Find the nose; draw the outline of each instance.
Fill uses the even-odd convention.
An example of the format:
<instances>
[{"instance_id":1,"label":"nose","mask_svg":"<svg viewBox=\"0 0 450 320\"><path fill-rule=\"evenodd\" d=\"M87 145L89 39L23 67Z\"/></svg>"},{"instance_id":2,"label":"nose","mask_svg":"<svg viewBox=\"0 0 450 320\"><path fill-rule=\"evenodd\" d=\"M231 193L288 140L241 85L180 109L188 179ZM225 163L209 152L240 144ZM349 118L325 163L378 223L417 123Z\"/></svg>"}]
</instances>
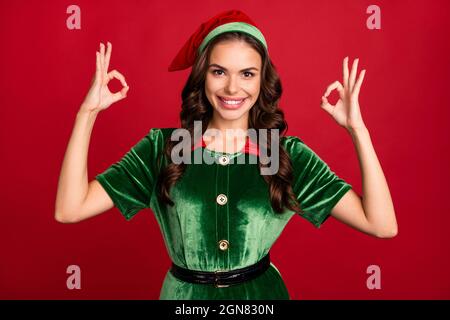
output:
<instances>
[{"instance_id":1,"label":"nose","mask_svg":"<svg viewBox=\"0 0 450 320\"><path fill-rule=\"evenodd\" d=\"M239 90L239 85L238 81L235 76L230 76L227 82L225 89L227 92L227 94L231 95L236 94Z\"/></svg>"}]
</instances>

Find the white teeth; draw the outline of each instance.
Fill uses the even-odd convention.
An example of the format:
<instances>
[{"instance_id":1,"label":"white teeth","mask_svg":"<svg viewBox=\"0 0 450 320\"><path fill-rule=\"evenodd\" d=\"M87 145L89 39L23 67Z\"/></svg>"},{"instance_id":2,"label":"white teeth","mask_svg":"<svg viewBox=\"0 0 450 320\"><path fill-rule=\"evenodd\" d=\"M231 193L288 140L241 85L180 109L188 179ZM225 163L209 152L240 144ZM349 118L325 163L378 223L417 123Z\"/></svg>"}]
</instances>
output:
<instances>
[{"instance_id":1,"label":"white teeth","mask_svg":"<svg viewBox=\"0 0 450 320\"><path fill-rule=\"evenodd\" d=\"M239 101L225 101L226 104L234 105L238 104L243 100Z\"/></svg>"},{"instance_id":2,"label":"white teeth","mask_svg":"<svg viewBox=\"0 0 450 320\"><path fill-rule=\"evenodd\" d=\"M226 100L222 99L222 101L226 103L226 104L233 105L239 104L244 100Z\"/></svg>"}]
</instances>

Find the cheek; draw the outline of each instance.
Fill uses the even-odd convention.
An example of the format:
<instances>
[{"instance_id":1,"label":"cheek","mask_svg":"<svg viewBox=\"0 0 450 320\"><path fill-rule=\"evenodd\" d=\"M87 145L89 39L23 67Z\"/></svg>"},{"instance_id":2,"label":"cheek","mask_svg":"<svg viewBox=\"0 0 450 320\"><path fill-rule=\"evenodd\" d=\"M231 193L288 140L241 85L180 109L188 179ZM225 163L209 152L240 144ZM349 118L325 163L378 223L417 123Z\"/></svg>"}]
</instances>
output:
<instances>
[{"instance_id":1,"label":"cheek","mask_svg":"<svg viewBox=\"0 0 450 320\"><path fill-rule=\"evenodd\" d=\"M206 78L205 82L205 86L206 90L210 92L211 94L215 92L220 89L223 85L222 85L220 80L218 79L216 79L208 75Z\"/></svg>"},{"instance_id":2,"label":"cheek","mask_svg":"<svg viewBox=\"0 0 450 320\"><path fill-rule=\"evenodd\" d=\"M256 99L258 96L260 92L260 82L258 81L256 81L249 84L246 89L247 92L252 95L252 99Z\"/></svg>"}]
</instances>

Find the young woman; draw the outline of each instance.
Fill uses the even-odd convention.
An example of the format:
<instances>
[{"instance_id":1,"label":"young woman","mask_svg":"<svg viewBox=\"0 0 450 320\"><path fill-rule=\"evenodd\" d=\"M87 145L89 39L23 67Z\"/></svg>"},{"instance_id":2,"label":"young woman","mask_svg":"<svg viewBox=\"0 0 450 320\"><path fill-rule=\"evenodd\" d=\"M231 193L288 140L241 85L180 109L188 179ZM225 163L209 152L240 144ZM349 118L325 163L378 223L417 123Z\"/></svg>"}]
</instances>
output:
<instances>
[{"instance_id":1,"label":"young woman","mask_svg":"<svg viewBox=\"0 0 450 320\"><path fill-rule=\"evenodd\" d=\"M357 230L379 238L391 238L398 232L395 213L387 184L360 112L358 97L365 71L357 75L358 60L354 61L349 74L347 57L343 63L343 83L336 81L326 89L321 106L341 126L351 135L361 165L363 196L359 196L350 185L336 175L325 162L298 137L282 135L288 129L283 113L278 106L282 91L281 82L269 57L266 42L261 32L245 14L237 10L230 10L217 15L201 25L184 46L169 67L169 72L193 67L182 93L181 128L152 128L120 161L113 164L91 182L87 181L87 152L92 128L98 113L126 96L128 89L124 76L115 70L108 72L112 48L110 42L106 51L102 43L97 54L97 67L92 86L80 108L63 163L57 194L55 217L60 222L73 223L95 216L116 206L128 221L143 208L151 208L159 223L169 255L173 263L164 280L159 299L290 299L281 275L269 258L269 250L291 218L297 214L319 227L330 215ZM266 136L226 135L229 128L245 132L267 129ZM124 87L120 92L112 94L106 85L113 78L119 79ZM267 161L267 154L277 154L270 159L278 164L271 174L261 174L270 165ZM328 104L327 97L336 88L341 97L335 106ZM182 143L175 138L187 132L189 138ZM173 161L179 153L188 161ZM220 135L210 135L208 129L215 129Z\"/></svg>"}]
</instances>

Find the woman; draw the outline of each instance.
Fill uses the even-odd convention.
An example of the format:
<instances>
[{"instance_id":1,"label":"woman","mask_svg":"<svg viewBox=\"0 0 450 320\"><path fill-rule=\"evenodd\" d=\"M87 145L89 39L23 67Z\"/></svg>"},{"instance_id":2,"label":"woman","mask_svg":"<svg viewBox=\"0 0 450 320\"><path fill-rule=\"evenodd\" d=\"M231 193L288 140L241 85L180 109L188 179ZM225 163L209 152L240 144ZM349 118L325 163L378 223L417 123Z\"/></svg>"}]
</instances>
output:
<instances>
[{"instance_id":1,"label":"woman","mask_svg":"<svg viewBox=\"0 0 450 320\"><path fill-rule=\"evenodd\" d=\"M230 10L217 15L201 25L180 51L169 68L170 72L192 66L192 71L182 93L181 128L153 128L119 161L87 183L87 153L91 129L98 113L126 96L128 89L124 76L115 70L107 73L112 47L109 42L107 52L101 43L97 57L97 68L92 86L81 106L63 163L57 194L55 217L60 222L78 222L106 211L115 205L128 221L143 208L151 208L160 226L169 255L173 263L164 280L159 299L290 299L281 275L269 258L269 250L288 222L296 213L319 228L329 215L364 233L381 238L392 238L397 232L395 213L387 184L360 113L358 97L365 71L356 78L358 60L354 61L350 74L346 57L343 64L343 85L337 81L327 87L321 106L351 135L360 161L363 183L363 196L356 195L351 186L332 172L325 162L297 137L283 135L287 128L283 113L277 106L282 92L280 80L268 55L267 44L262 34L248 16L237 10ZM265 136L226 135L229 129L245 132L268 129ZM119 79L125 88L113 95L106 86L113 77ZM340 99L334 107L326 99L333 89L338 89ZM262 174L274 161L278 166L269 174ZM278 155L266 162L268 153ZM189 137L180 143L176 137ZM220 134L214 135L207 133L213 129Z\"/></svg>"}]
</instances>

